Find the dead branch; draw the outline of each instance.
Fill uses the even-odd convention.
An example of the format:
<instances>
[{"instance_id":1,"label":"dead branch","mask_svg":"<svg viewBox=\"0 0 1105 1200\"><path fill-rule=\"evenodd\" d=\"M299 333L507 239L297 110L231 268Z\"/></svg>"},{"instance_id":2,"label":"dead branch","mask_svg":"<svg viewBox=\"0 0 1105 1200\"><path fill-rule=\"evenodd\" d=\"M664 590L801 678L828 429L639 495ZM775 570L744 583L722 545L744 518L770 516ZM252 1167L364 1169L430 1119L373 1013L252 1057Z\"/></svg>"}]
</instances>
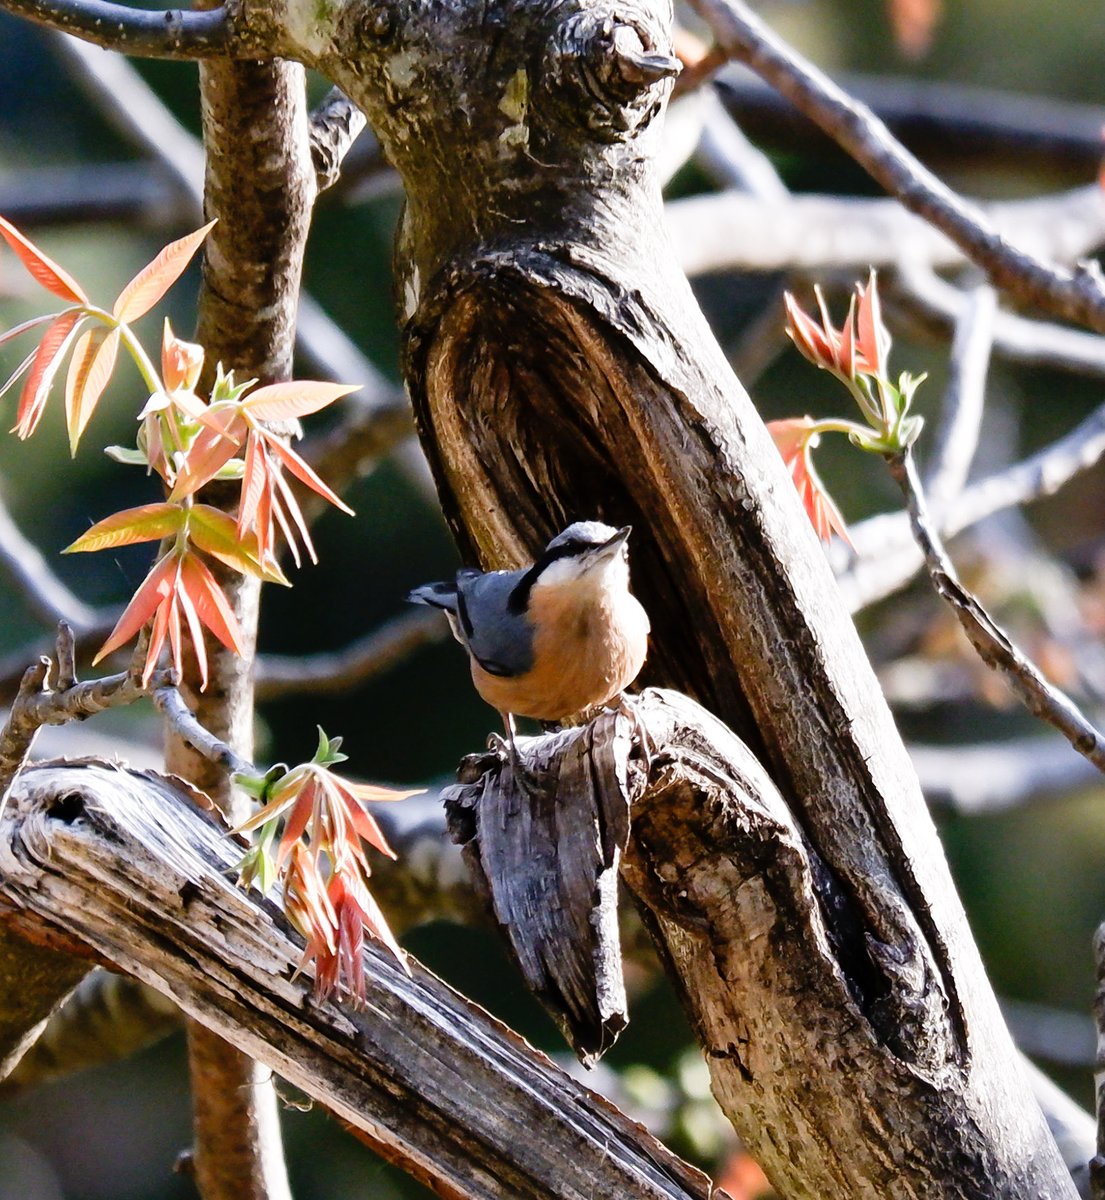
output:
<instances>
[{"instance_id":1,"label":"dead branch","mask_svg":"<svg viewBox=\"0 0 1105 1200\"><path fill-rule=\"evenodd\" d=\"M367 1005L361 1012L310 1000L311 980L296 975L302 949L272 904L242 892L225 878L237 855L223 833L162 777L88 766L36 768L23 775L0 837L0 898L51 927L59 927L84 940L117 966L169 995L191 1015L387 1146L460 1197L577 1200L630 1195L646 1200L708 1200L710 1184L607 1103L588 1092L502 1026L415 964L412 979L384 952L367 951Z\"/></svg>"}]
</instances>

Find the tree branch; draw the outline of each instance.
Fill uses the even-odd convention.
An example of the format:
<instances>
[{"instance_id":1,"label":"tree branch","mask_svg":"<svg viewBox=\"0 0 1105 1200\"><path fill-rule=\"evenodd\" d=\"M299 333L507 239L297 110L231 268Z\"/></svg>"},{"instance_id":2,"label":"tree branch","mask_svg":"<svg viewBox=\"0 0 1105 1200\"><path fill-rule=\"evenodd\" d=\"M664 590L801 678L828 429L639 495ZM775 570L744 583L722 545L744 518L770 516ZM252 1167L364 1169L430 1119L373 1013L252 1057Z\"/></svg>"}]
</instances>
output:
<instances>
[{"instance_id":1,"label":"tree branch","mask_svg":"<svg viewBox=\"0 0 1105 1200\"><path fill-rule=\"evenodd\" d=\"M0 564L33 614L52 626L63 620L79 630L101 625L107 616L87 605L70 591L53 572L39 550L22 535L5 504L0 500Z\"/></svg>"},{"instance_id":2,"label":"tree branch","mask_svg":"<svg viewBox=\"0 0 1105 1200\"><path fill-rule=\"evenodd\" d=\"M603 904L591 893L596 844L608 847L606 866L615 861L622 836L627 843L620 871L675 977L710 1069L714 1095L781 1195L901 1198L1072 1194L1062 1172L1029 1179L1039 1165L1035 1150L1015 1147L988 1074L1014 1054L1003 1026L994 1045L964 1051L928 948L916 941L884 945L875 930L903 899L894 880L884 878L863 903L843 891L759 761L727 728L683 695L648 688L634 703L635 720L654 749L647 759L628 753L627 723L620 713L604 713L586 726L519 742L524 783L513 766L491 756L469 760L446 800L453 833L482 869L500 919L507 905L515 916L508 937L523 965L540 956L550 923L579 930L578 942L560 948L566 960L591 947ZM617 980L600 970L586 984L599 1004L617 993ZM867 1132L880 1119L893 1122L897 1166L884 1158L885 1141ZM555 863L544 852L548 824L560 821L566 815ZM590 830L578 818L589 809L602 815ZM632 824L618 822L618 806L632 810ZM515 903L528 891L546 903ZM560 1017L579 1006L572 994Z\"/></svg>"},{"instance_id":3,"label":"tree branch","mask_svg":"<svg viewBox=\"0 0 1105 1200\"><path fill-rule=\"evenodd\" d=\"M994 513L1054 494L1078 474L1096 464L1105 453L1105 405L1101 405L1070 432L1032 456L964 488L951 508L934 516L935 526L943 537L952 537ZM910 538L909 515L897 512L877 515L854 527L851 533L859 558L838 576L838 584L852 612L889 595L907 583L924 564L923 552Z\"/></svg>"},{"instance_id":4,"label":"tree branch","mask_svg":"<svg viewBox=\"0 0 1105 1200\"><path fill-rule=\"evenodd\" d=\"M322 694L345 691L391 669L418 647L443 641L448 637L448 628L436 613L416 611L396 617L341 650L299 656L266 654L259 657L256 664L256 694L262 700L303 692Z\"/></svg>"},{"instance_id":5,"label":"tree branch","mask_svg":"<svg viewBox=\"0 0 1105 1200\"><path fill-rule=\"evenodd\" d=\"M238 27L239 6L231 2L207 11L175 10L144 10L103 0L4 0L3 6L7 11L57 31L72 34L94 44L124 53L154 58L191 59L214 57L244 57L261 53L255 40L246 38Z\"/></svg>"},{"instance_id":6,"label":"tree branch","mask_svg":"<svg viewBox=\"0 0 1105 1200\"><path fill-rule=\"evenodd\" d=\"M334 88L312 113L310 119L310 142L312 159L316 172L316 185L320 192L332 186L339 179L344 158L366 125L366 117L339 88Z\"/></svg>"},{"instance_id":7,"label":"tree branch","mask_svg":"<svg viewBox=\"0 0 1105 1200\"><path fill-rule=\"evenodd\" d=\"M994 351L1009 360L1076 373L1098 378L1105 376L1105 337L1076 329L1023 317L1016 313L998 310L993 319ZM967 298L961 289L943 279L928 266L915 260L904 260L895 266L888 296L921 320L943 331L954 326L967 304Z\"/></svg>"},{"instance_id":8,"label":"tree branch","mask_svg":"<svg viewBox=\"0 0 1105 1200\"><path fill-rule=\"evenodd\" d=\"M83 683L77 683L75 673L75 652L72 629L63 621L58 629L54 661L44 656L26 670L6 722L0 732L0 813L1 817L12 785L26 762L36 735L43 725L60 725L89 717L112 707L125 706L149 693L135 669ZM153 687L165 684L171 677L167 671L155 672L151 682Z\"/></svg>"},{"instance_id":9,"label":"tree branch","mask_svg":"<svg viewBox=\"0 0 1105 1200\"><path fill-rule=\"evenodd\" d=\"M908 507L911 526L922 552L937 594L950 605L972 644L985 663L1000 673L1011 689L1033 714L1049 722L1067 738L1075 749L1105 773L1105 738L1062 691L1048 683L1034 666L1007 637L973 595L959 582L925 506L924 494L909 450L887 460L890 473L902 490Z\"/></svg>"},{"instance_id":10,"label":"tree branch","mask_svg":"<svg viewBox=\"0 0 1105 1200\"><path fill-rule=\"evenodd\" d=\"M955 194L897 142L871 111L850 97L767 28L740 0L694 0L694 7L704 17L725 50L755 70L835 139L873 178L911 210L947 234L973 262L985 270L993 282L1021 300L1032 302L1059 316L1084 323L1099 332L1105 332L1105 284L1099 271L1084 263L1071 272L1056 268L1005 241L978 209Z\"/></svg>"},{"instance_id":11,"label":"tree branch","mask_svg":"<svg viewBox=\"0 0 1105 1200\"><path fill-rule=\"evenodd\" d=\"M90 766L37 768L25 774L0 836L0 898L87 941L118 966L171 996L194 1018L226 1037L352 1124L399 1151L408 1166L462 1197L509 1200L577 1200L630 1195L641 1200L708 1200L710 1184L607 1103L587 1091L517 1037L414 963L410 979L384 951L367 950L367 1004L362 1012L310 999L311 983L297 972L302 951L274 907L226 882L236 854L223 833L163 778ZM473 1096L495 1096L495 1104L473 1103Z\"/></svg>"},{"instance_id":12,"label":"tree branch","mask_svg":"<svg viewBox=\"0 0 1105 1200\"><path fill-rule=\"evenodd\" d=\"M906 267L910 264L931 269L961 266L966 260L960 248L940 229L904 208L898 199L812 194L770 199L729 190L675 199L664 208L683 270L690 275L729 269L761 271L782 270L824 271ZM1082 187L1046 196L1020 200L979 202L978 209L999 239L1033 247L1036 253L1068 263L1088 254L1105 240L1105 218L1099 187Z\"/></svg>"}]
</instances>

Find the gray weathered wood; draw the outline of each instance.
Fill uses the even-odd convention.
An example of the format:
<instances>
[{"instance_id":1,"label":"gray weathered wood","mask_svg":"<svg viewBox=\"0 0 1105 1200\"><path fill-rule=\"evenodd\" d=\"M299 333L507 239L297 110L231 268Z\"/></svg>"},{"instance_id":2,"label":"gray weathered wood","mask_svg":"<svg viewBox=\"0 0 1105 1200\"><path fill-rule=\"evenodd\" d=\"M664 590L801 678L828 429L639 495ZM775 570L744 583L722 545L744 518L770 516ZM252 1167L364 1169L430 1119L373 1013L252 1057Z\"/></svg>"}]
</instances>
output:
<instances>
[{"instance_id":1,"label":"gray weathered wood","mask_svg":"<svg viewBox=\"0 0 1105 1200\"><path fill-rule=\"evenodd\" d=\"M607 721L535 739L517 738L524 772L498 755L473 755L463 760L459 785L443 792L451 837L460 844L478 889L483 893L530 988L540 997L584 1063L590 1065L609 1049L627 1022L617 905L619 867L629 833L629 804L624 775L631 742L626 731ZM590 763L597 758L616 767L599 776L590 776ZM578 786L582 776L591 786Z\"/></svg>"},{"instance_id":2,"label":"gray weathered wood","mask_svg":"<svg viewBox=\"0 0 1105 1200\"><path fill-rule=\"evenodd\" d=\"M586 727L522 743L521 754L536 791L553 778L571 812L599 809L608 794L628 796L633 820L621 873L665 954L707 1058L715 1096L782 1195L897 1200L932 1197L1040 1199L1075 1195L1069 1175L1053 1170L1050 1140L1029 1122L1013 1129L1001 1080L1018 1059L1007 1036L961 1054L939 1013L945 998L924 946L898 961L899 974L878 980L856 949L880 936L856 914L841 911L838 886L775 784L747 747L704 709L678 693L649 691L639 698L636 715L657 749L648 768L618 749L620 714L607 713ZM494 768L457 789L456 802L480 813L525 804L509 769ZM514 846L529 835L489 818L479 824L475 847L484 866L508 862L501 845ZM543 918L518 907L512 946L546 936ZM493 893L514 891L516 882L502 876L488 881ZM586 892L569 897L586 910Z\"/></svg>"},{"instance_id":3,"label":"gray weathered wood","mask_svg":"<svg viewBox=\"0 0 1105 1200\"><path fill-rule=\"evenodd\" d=\"M302 950L273 905L241 891L226 877L239 849L210 818L198 812L170 781L154 775L85 766L35 768L22 775L0 833L0 900L86 941L113 963L172 997L186 1012L311 1095L453 1196L507 1200L594 1200L597 1196L666 1200L707 1200L711 1190L705 1177L676 1158L636 1124L573 1080L514 1034L414 963L410 979L388 955L370 949L366 1008L360 1012L311 1001L309 980L293 977Z\"/></svg>"},{"instance_id":4,"label":"gray weathered wood","mask_svg":"<svg viewBox=\"0 0 1105 1200\"><path fill-rule=\"evenodd\" d=\"M517 566L569 519L594 516L634 526L634 581L654 623L649 679L689 691L742 736L785 799L791 829L810 846L823 920L871 1039L894 1050L907 1071L945 1072L947 1086L962 1088L965 1113L988 1113L989 1143L938 1185L922 1169L932 1149L916 1124L901 1184L944 1196L1067 1194L1070 1181L1018 1068L902 742L780 459L699 313L664 232L659 189L652 165L668 83L638 71L624 47L634 37L649 56L670 51L670 12L663 0L557 0L537 7L520 0L402 0L386 9L349 0L327 22L288 26L306 53L363 107L407 190L398 248L405 373L420 433L452 526L464 548L484 566ZM840 1129L840 1114L828 1107L815 1124L797 1125L786 1114L804 1103L805 1086L793 1056L799 1045L818 1056L806 1066L816 1075L828 1056L849 1088L859 1089L870 1062L840 1027L837 1048L800 1003L787 1011L800 1028L765 1044L758 1072L786 1085L774 1110L785 1124L749 1130L754 1153L784 1170L777 1145L786 1142L796 1163L813 1164ZM709 962L689 949L670 958L690 1005L730 1022L725 1044L739 1045L747 1021L735 1007L714 1006ZM899 1132L894 1125L856 1125L848 1133L859 1163ZM802 1168L794 1165L783 1175L800 1195ZM882 1170L852 1193L885 1186Z\"/></svg>"}]
</instances>

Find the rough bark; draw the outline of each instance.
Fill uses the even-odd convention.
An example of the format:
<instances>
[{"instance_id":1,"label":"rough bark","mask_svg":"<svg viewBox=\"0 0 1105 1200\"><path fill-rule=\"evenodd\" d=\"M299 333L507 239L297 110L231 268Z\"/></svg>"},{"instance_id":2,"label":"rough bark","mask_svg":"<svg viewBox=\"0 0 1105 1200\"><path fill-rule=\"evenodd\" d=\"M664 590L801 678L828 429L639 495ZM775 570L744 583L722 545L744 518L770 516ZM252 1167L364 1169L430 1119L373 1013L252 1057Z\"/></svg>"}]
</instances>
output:
<instances>
[{"instance_id":1,"label":"rough bark","mask_svg":"<svg viewBox=\"0 0 1105 1200\"><path fill-rule=\"evenodd\" d=\"M757 758L715 718L683 695L649 690L636 703L636 720L656 749L649 760L628 756L627 722L620 714L606 713L588 726L521 743L524 790L509 765L499 763L456 788L449 807L468 854L480 861L497 908L518 893L517 861L547 852L540 822L495 817L555 788L570 812L609 812L621 797L633 812L621 874L656 937L705 1052L718 1102L784 1197L863 1197L869 1200L926 1197L1052 1197L1072 1194L1069 1176L1056 1177L1050 1162L1007 1150L1014 1142L1043 1144L1032 1128L1008 1129L1007 1096L994 1089L994 1064L987 1056L950 1054L930 1013L944 1003L938 980L913 979L914 1022L892 1013L901 998L870 990L877 982L855 957L856 943L877 936L868 928L843 929L825 891L825 865ZM587 871L594 853L578 837L560 847L559 875L575 885L557 890L549 906L567 912L562 928L592 914L594 885ZM547 918L541 911L516 905L510 941L523 962L545 947ZM595 1007L612 982L601 975L591 982ZM570 1022L580 1000L570 994L557 1016ZM546 1004L560 999L546 990Z\"/></svg>"},{"instance_id":2,"label":"rough bark","mask_svg":"<svg viewBox=\"0 0 1105 1200\"><path fill-rule=\"evenodd\" d=\"M299 64L207 62L200 67L200 84L206 160L204 196L205 215L219 218L206 248L196 336L206 350L207 384L218 361L240 379L254 377L267 384L291 377L297 302L305 243L315 191L315 174L309 151L304 71ZM205 1200L276 1200L290 1195L282 1154L275 1094L267 1071L200 1025L189 1026L189 1061L192 1080L196 1179ZM246 757L252 755L253 699L252 662L258 621L259 583L220 567L217 571L248 645L241 659L212 638L206 640L211 682L194 696L196 715L206 728ZM166 766L216 798L233 820L245 819L249 799L232 794L226 774L178 738L167 736ZM221 498L229 508L236 502L231 488L224 488ZM185 683L197 684L194 663Z\"/></svg>"},{"instance_id":3,"label":"rough bark","mask_svg":"<svg viewBox=\"0 0 1105 1200\"><path fill-rule=\"evenodd\" d=\"M21 777L0 833L0 900L94 948L107 960L172 997L187 1013L327 1106L444 1195L483 1200L591 1200L597 1197L632 1197L636 1200L709 1200L710 1183L604 1100L592 1094L515 1035L413 962L410 978L385 951L367 951L367 1002L362 1011L311 1000L311 981L297 972L303 949L274 905L236 888L227 876L239 850L210 816L197 810L169 779L116 768L32 768Z\"/></svg>"},{"instance_id":4,"label":"rough bark","mask_svg":"<svg viewBox=\"0 0 1105 1200\"><path fill-rule=\"evenodd\" d=\"M947 1072L950 1086L978 1089L967 1107L984 1109L983 1091L1004 1097L987 1137L1000 1182L980 1192L979 1175L964 1164L941 1183L939 1195L1041 1195L1017 1179L1047 1177L1056 1196L1071 1186L1018 1069L908 759L822 555L769 439L698 312L666 239L651 160L667 85L636 64L669 51L668 12L658 5L560 1L536 7L508 0L490 5L411 1L384 11L351 3L337 10L329 41L314 28L307 52L364 108L408 192L397 252L406 373L419 427L452 526L464 548L486 566L516 566L570 519L593 516L636 526L633 574L655 629L649 678L688 690L738 731L767 769L818 863L816 894L871 1040L892 1048L906 1071ZM707 964L689 952L672 957L678 979L692 1000L709 984ZM764 1046L756 1071L782 1082L786 1040ZM837 1054L833 1062L856 1088L869 1060ZM774 1129L765 1124L751 1140L755 1153L775 1162ZM847 1140L860 1161L863 1130L832 1126L823 1135ZM729 1007L730 1041L738 1046L749 1017ZM779 1107L800 1103L798 1075L791 1075ZM810 1129L803 1161L823 1153Z\"/></svg>"}]
</instances>

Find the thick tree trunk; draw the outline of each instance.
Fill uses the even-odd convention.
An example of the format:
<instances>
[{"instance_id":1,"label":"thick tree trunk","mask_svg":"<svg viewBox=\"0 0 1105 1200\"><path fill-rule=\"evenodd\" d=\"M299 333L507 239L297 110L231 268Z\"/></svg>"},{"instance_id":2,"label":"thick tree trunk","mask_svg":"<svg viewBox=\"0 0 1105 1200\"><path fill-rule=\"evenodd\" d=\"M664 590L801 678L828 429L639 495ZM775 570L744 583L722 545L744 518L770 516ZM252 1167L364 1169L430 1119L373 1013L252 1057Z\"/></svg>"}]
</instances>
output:
<instances>
[{"instance_id":1,"label":"thick tree trunk","mask_svg":"<svg viewBox=\"0 0 1105 1200\"><path fill-rule=\"evenodd\" d=\"M730 977L726 1003L716 1004L717 967L663 926L673 968L711 1057L720 1096L745 1069L774 1100L743 1131L787 1195L819 1194L821 1160L851 1161L854 1169L834 1175L835 1195L1060 1196L1074 1192L1019 1070L900 738L779 457L699 313L669 247L651 163L668 84L659 75L670 48L669 13L660 5L563 0L545 5L414 0L392 11L350 3L337 10L330 42L313 26L308 52L366 111L408 190L398 254L406 374L420 431L449 519L463 546L488 566L516 566L570 519L598 516L634 526L634 578L655 628L649 678L688 690L743 736L780 790L776 853L798 838L808 850L808 918L820 920L843 989L835 1018L811 1036L764 1036L777 1027L763 997ZM924 1095L910 1092L859 1127L806 1104L805 1077L822 1074L831 1046L833 1067L855 1091L873 1063L860 1044L894 1056L900 1075L959 1090L972 1123L938 1131L948 1174L939 1181L910 1169L933 1154L923 1135ZM700 856L718 870L711 886L725 892L728 877L706 845ZM879 1144L903 1138L898 1158L877 1162ZM815 1018L796 998L790 1018L800 1024Z\"/></svg>"}]
</instances>

